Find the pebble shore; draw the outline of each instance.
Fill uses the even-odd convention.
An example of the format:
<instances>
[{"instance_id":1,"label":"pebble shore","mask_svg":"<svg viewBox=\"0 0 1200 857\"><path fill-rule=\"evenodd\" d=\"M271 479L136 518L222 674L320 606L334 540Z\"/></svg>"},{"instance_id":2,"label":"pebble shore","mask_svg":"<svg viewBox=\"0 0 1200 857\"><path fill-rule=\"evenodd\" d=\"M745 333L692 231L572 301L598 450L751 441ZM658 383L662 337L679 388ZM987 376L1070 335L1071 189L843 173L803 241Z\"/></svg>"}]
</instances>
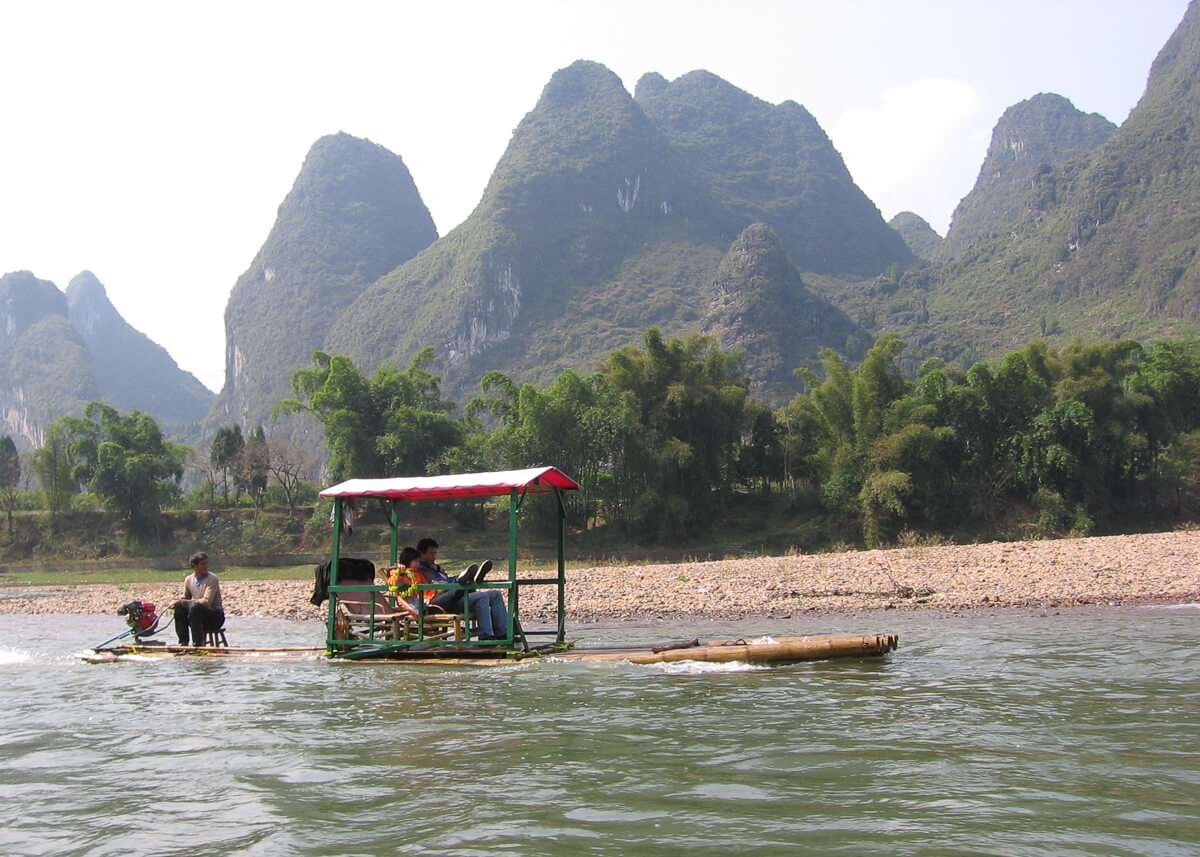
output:
<instances>
[{"instance_id":1,"label":"pebble shore","mask_svg":"<svg viewBox=\"0 0 1200 857\"><path fill-rule=\"evenodd\" d=\"M571 622L723 619L733 617L786 618L808 612L851 615L878 610L922 610L960 613L999 608L1047 608L1200 602L1200 529L1165 533L1055 540L907 548L650 565L608 566L567 570L566 605ZM0 614L114 614L122 604L137 599L164 606L182 594L182 574L178 584L100 584L0 589ZM221 581L227 615L321 621L326 611L308 603L313 584L303 581ZM521 591L522 615L528 620L546 620L554 614L555 587L530 587Z\"/></svg>"}]
</instances>

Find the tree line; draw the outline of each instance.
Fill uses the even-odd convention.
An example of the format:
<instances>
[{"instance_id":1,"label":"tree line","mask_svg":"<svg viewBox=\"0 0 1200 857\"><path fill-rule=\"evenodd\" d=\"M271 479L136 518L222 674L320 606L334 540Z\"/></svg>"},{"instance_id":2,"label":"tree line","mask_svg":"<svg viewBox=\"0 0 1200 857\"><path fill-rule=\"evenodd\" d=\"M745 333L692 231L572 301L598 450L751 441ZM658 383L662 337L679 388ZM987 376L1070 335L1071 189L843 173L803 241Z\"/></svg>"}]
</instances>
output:
<instances>
[{"instance_id":1,"label":"tree line","mask_svg":"<svg viewBox=\"0 0 1200 857\"><path fill-rule=\"evenodd\" d=\"M680 541L718 526L748 494L772 498L795 519L819 519L828 538L875 546L893 541L906 530L924 534L988 533L1015 515L1045 534L1113 531L1184 515L1200 469L1200 340L1172 340L1145 347L1133 340L1052 348L1039 340L1001 358L962 370L931 358L909 376L901 371L904 343L891 333L881 336L856 368L833 350L821 351L822 372L796 370L807 390L777 408L753 399L740 348L725 352L700 333L670 340L651 327L640 345L618 348L590 375L567 369L546 387L518 383L501 372L489 372L465 408L442 397L428 347L403 370L387 364L368 377L345 356L315 352L311 366L293 373L293 396L277 404L272 414L308 412L324 427L330 483L347 478L508 469L554 463L584 486L567 498L577 526L610 528L635 542ZM47 428L44 445L29 456L47 509L60 511L73 492L90 490L136 534L147 532L156 512L180 501L178 487L190 450L167 442L150 416L91 403L82 417L65 417ZM239 426L220 428L200 469L210 507L249 502L258 509L273 489L293 510L301 495L312 497L297 456L269 443L261 425L244 437ZM0 437L0 496L11 514L14 459L10 439Z\"/></svg>"}]
</instances>

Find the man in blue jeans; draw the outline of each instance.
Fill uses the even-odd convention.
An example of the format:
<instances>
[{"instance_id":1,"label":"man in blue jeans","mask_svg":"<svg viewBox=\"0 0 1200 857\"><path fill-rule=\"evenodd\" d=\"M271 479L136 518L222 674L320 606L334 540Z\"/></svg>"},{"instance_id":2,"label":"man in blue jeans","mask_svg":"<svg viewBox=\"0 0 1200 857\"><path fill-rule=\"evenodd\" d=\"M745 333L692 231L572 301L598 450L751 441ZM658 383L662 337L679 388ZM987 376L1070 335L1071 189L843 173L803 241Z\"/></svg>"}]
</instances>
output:
<instances>
[{"instance_id":1,"label":"man in blue jeans","mask_svg":"<svg viewBox=\"0 0 1200 857\"><path fill-rule=\"evenodd\" d=\"M478 626L480 640L503 640L507 638L508 615L501 592L497 589L484 589L467 593L469 606L475 615ZM416 549L419 555L416 568L424 573L431 583L454 583L453 578L445 573L441 566L436 563L439 546L433 538L423 538L418 543ZM433 598L429 603L453 613L463 612L462 607L463 590L447 590Z\"/></svg>"}]
</instances>

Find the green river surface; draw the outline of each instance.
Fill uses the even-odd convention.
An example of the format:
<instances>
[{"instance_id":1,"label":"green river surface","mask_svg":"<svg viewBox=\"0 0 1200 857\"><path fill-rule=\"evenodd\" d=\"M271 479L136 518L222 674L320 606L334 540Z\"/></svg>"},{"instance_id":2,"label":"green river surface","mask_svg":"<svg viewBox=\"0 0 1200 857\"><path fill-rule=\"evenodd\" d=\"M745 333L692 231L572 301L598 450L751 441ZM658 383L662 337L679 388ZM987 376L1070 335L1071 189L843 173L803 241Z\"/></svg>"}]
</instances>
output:
<instances>
[{"instance_id":1,"label":"green river surface","mask_svg":"<svg viewBox=\"0 0 1200 857\"><path fill-rule=\"evenodd\" d=\"M199 659L89 665L75 655L124 629L117 616L0 616L0 855L180 855L791 855L1200 855L1200 605L947 616L897 612L770 622L572 628L575 640L599 644L713 637L897 631L901 647L887 657L760 668L735 665L635 666L623 663L530 663L493 669ZM233 616L227 624L232 645L315 645L324 638L320 624Z\"/></svg>"}]
</instances>

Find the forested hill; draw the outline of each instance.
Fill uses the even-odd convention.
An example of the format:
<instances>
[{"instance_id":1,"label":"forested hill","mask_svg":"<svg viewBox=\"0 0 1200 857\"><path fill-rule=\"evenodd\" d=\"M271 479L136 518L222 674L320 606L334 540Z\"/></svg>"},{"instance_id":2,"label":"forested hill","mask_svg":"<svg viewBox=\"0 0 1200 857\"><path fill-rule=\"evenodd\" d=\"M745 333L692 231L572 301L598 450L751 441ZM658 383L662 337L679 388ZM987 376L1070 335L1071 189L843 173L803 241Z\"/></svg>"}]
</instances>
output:
<instances>
[{"instance_id":1,"label":"forested hill","mask_svg":"<svg viewBox=\"0 0 1200 857\"><path fill-rule=\"evenodd\" d=\"M211 429L231 423L251 425L267 421L272 404L290 394L290 373L308 364L314 350L320 349L334 320L374 281L437 240L437 230L402 159L377 144L342 133L321 138L312 146L263 246L233 289L226 310L226 381L209 421Z\"/></svg>"},{"instance_id":2,"label":"forested hill","mask_svg":"<svg viewBox=\"0 0 1200 857\"><path fill-rule=\"evenodd\" d=\"M892 301L921 300L930 320L919 329L901 324L893 327L908 339L924 338L943 356L964 364L1040 336L1058 343L1077 336L1089 340L1131 337L1146 341L1200 331L1200 168L1200 106L1194 94L1200 82L1200 8L1194 2L1152 66L1144 95L1124 123L1097 146L1056 166L1049 158L1041 157L1007 225L985 227L981 217L976 235L953 248L959 213L941 252L951 260L942 268L915 278ZM987 197L987 176L983 175L960 210L965 219L972 196ZM1094 121L1097 136L1104 130ZM1071 135L1084 146L1084 137Z\"/></svg>"},{"instance_id":3,"label":"forested hill","mask_svg":"<svg viewBox=\"0 0 1200 857\"><path fill-rule=\"evenodd\" d=\"M1098 114L1085 114L1060 95L1042 93L1008 108L1000 118L993 131L991 142L974 187L955 209L949 230L938 251L940 258L952 259L982 239L991 236L1022 217L1024 200L1032 184L1053 167L1059 167L1077 156L1091 151L1106 141L1116 129L1115 125Z\"/></svg>"},{"instance_id":4,"label":"forested hill","mask_svg":"<svg viewBox=\"0 0 1200 857\"><path fill-rule=\"evenodd\" d=\"M706 71L694 71L669 82L656 72L644 75L635 86L635 100L655 125L712 190L714 196L746 222L762 222L774 230L788 256L801 270L829 274L873 276L894 263L910 263L913 257L898 236L883 222L874 204L858 188L838 152L810 112L792 100L772 106Z\"/></svg>"},{"instance_id":5,"label":"forested hill","mask_svg":"<svg viewBox=\"0 0 1200 857\"><path fill-rule=\"evenodd\" d=\"M165 349L131 327L113 307L102 284L86 270L73 279L65 294L54 284L25 271L7 274L0 278L0 435L10 435L20 450L39 446L47 424L67 414L79 415L90 400L105 400L124 410L138 409L153 414L167 430L177 431L203 418L214 396L195 377L179 368Z\"/></svg>"},{"instance_id":6,"label":"forested hill","mask_svg":"<svg viewBox=\"0 0 1200 857\"><path fill-rule=\"evenodd\" d=\"M191 374L179 368L166 349L129 325L110 302L104 287L89 270L73 277L66 291L69 318L87 346L96 383L97 398L125 412L136 409L152 414L169 429L200 421L206 415L214 399L213 394ZM189 335L186 326L181 326L179 336Z\"/></svg>"},{"instance_id":7,"label":"forested hill","mask_svg":"<svg viewBox=\"0 0 1200 857\"><path fill-rule=\"evenodd\" d=\"M703 329L719 267L741 232L757 221L770 227L782 247L795 253L776 270L795 281L805 264L849 278L911 261L913 255L856 187L827 137L798 104L773 108L708 74L693 75L678 88L644 77L636 100L608 68L582 60L554 74L533 110L519 124L476 209L460 227L369 288L336 323L325 346L369 368L389 359L402 366L422 347L431 345L447 391L458 397L471 395L484 373L497 368L523 381L548 382L566 367L589 371L615 347L639 342L648 325L676 334ZM846 348L850 322L826 300L809 300L800 319L784 283L757 291L757 314L791 320L806 331L829 330L835 338L822 343ZM804 336L804 350L797 351L794 331L776 323L753 341L760 368L801 361L816 365L818 337ZM722 106L712 121L694 128L677 113L709 114L714 100ZM717 164L730 157L739 162L722 173Z\"/></svg>"},{"instance_id":8,"label":"forested hill","mask_svg":"<svg viewBox=\"0 0 1200 857\"><path fill-rule=\"evenodd\" d=\"M754 395L778 405L804 389L792 370L821 367L820 350L829 347L854 364L881 335L896 334L906 343L900 365L910 375L930 356L962 369L1044 338L1050 345L1131 337L1146 342L1200 331L1200 139L1195 132L1200 118L1200 8L1194 2L1152 66L1143 97L1122 126L1077 110L1063 94L1035 93L1000 116L974 188L959 204L945 240L914 214L897 215L889 225L859 188L816 118L797 102L769 104L704 70L669 80L651 71L628 93L619 77L599 63L580 60L554 74L514 132L472 214L440 239L402 158L369 141L338 133L315 142L263 245L234 287L226 312L226 380L199 433L210 437L219 425L268 423L272 405L290 394L290 379L317 351L345 355L368 375L389 362L402 370L426 347L433 349L427 365L446 399L465 405L492 369L523 383L549 385L567 368L590 372L618 348L642 343L649 327L668 337L710 333L724 350L742 348ZM18 436L36 437L36 427L94 397L122 395L98 380L89 348L56 289L23 272L0 281L14 299L5 310L14 321L0 336L6 426ZM315 433L304 440L314 451L322 439Z\"/></svg>"}]
</instances>

